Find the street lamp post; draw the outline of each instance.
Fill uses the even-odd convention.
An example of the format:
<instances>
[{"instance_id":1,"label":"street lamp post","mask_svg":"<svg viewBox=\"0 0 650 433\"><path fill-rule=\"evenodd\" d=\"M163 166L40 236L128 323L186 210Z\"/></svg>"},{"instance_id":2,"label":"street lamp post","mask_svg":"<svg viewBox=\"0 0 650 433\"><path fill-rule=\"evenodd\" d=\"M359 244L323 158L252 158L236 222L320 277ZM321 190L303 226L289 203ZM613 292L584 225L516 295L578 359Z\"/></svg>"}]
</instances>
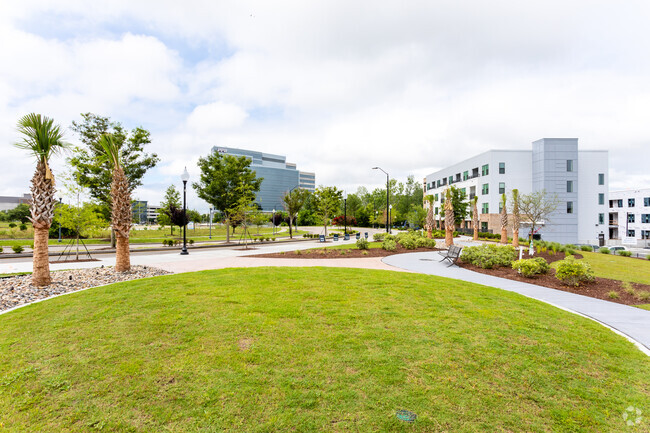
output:
<instances>
[{"instance_id":1,"label":"street lamp post","mask_svg":"<svg viewBox=\"0 0 650 433\"><path fill-rule=\"evenodd\" d=\"M186 186L189 179L189 174L187 171L186 166L183 173L181 176L183 183L183 209L184 217L186 214ZM188 255L186 243L186 229L187 223L183 227L183 247L180 254L183 255Z\"/></svg>"},{"instance_id":2,"label":"street lamp post","mask_svg":"<svg viewBox=\"0 0 650 433\"><path fill-rule=\"evenodd\" d=\"M59 221L58 238L58 242L60 243L62 242L62 238L61 221L61 211L59 208ZM62 197L60 197L59 200L60 206L62 203Z\"/></svg>"},{"instance_id":3,"label":"street lamp post","mask_svg":"<svg viewBox=\"0 0 650 433\"><path fill-rule=\"evenodd\" d=\"M391 233L392 233L391 221L392 207L392 205L389 206L388 219L388 225L389 229L388 232Z\"/></svg>"},{"instance_id":4,"label":"street lamp post","mask_svg":"<svg viewBox=\"0 0 650 433\"><path fill-rule=\"evenodd\" d=\"M274 237L275 235L275 218L276 210L274 207L271 220L272 224L272 231Z\"/></svg>"},{"instance_id":5,"label":"street lamp post","mask_svg":"<svg viewBox=\"0 0 650 433\"><path fill-rule=\"evenodd\" d=\"M348 193L344 192L344 220L345 218L344 225L344 234L347 234L347 194Z\"/></svg>"},{"instance_id":6,"label":"street lamp post","mask_svg":"<svg viewBox=\"0 0 650 433\"><path fill-rule=\"evenodd\" d=\"M390 195L389 184L389 174L381 168L379 167L374 167L371 169L376 169L380 170L386 174L387 178L387 192L386 211L387 215L386 228L386 232L389 233L389 221L388 223L389 217L389 199Z\"/></svg>"},{"instance_id":7,"label":"street lamp post","mask_svg":"<svg viewBox=\"0 0 650 433\"><path fill-rule=\"evenodd\" d=\"M211 207L210 206L209 223L209 229L210 227L209 235L209 239L212 239L211 235L212 223L213 208Z\"/></svg>"}]
</instances>

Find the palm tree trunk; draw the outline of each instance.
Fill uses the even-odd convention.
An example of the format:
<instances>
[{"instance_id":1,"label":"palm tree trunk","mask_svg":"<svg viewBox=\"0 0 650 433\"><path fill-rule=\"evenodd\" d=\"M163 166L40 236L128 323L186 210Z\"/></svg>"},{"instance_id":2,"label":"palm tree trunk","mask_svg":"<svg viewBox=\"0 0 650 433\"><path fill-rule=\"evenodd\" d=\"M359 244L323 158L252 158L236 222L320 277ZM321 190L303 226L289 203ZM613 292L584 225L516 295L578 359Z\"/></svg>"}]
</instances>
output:
<instances>
[{"instance_id":1,"label":"palm tree trunk","mask_svg":"<svg viewBox=\"0 0 650 433\"><path fill-rule=\"evenodd\" d=\"M47 286L51 283L51 279L49 265L48 244L49 232L49 228L38 228L34 227L34 234L33 266L32 285L39 287Z\"/></svg>"},{"instance_id":2,"label":"palm tree trunk","mask_svg":"<svg viewBox=\"0 0 650 433\"><path fill-rule=\"evenodd\" d=\"M502 228L501 231L501 236L500 243L505 245L506 243L507 245L507 228Z\"/></svg>"},{"instance_id":3,"label":"palm tree trunk","mask_svg":"<svg viewBox=\"0 0 650 433\"><path fill-rule=\"evenodd\" d=\"M513 246L514 248L518 248L519 246L519 233L518 229L513 229Z\"/></svg>"},{"instance_id":4,"label":"palm tree trunk","mask_svg":"<svg viewBox=\"0 0 650 433\"><path fill-rule=\"evenodd\" d=\"M130 261L129 242L129 238L125 238L118 232L116 235L116 261L115 270L118 272L126 272L130 270Z\"/></svg>"}]
</instances>

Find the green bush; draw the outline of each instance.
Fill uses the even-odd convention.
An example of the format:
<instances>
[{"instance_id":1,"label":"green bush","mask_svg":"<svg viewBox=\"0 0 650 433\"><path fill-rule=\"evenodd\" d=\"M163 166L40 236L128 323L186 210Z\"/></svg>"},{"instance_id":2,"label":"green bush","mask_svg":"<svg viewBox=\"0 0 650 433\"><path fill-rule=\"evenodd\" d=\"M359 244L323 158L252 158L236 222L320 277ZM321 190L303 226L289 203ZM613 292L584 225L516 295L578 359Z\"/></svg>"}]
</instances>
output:
<instances>
[{"instance_id":1,"label":"green bush","mask_svg":"<svg viewBox=\"0 0 650 433\"><path fill-rule=\"evenodd\" d=\"M616 291L613 290L608 292L608 297L611 299L619 299L620 297L619 293Z\"/></svg>"},{"instance_id":2,"label":"green bush","mask_svg":"<svg viewBox=\"0 0 650 433\"><path fill-rule=\"evenodd\" d=\"M369 243L365 238L361 238L356 241L356 245L358 249L363 250L367 250L369 247Z\"/></svg>"},{"instance_id":3,"label":"green bush","mask_svg":"<svg viewBox=\"0 0 650 433\"><path fill-rule=\"evenodd\" d=\"M23 252L24 250L23 246L19 245L15 245L11 247L15 254L16 253L18 254Z\"/></svg>"},{"instance_id":4,"label":"green bush","mask_svg":"<svg viewBox=\"0 0 650 433\"><path fill-rule=\"evenodd\" d=\"M162 243L163 246L167 246L168 244L167 245L167 240L163 240Z\"/></svg>"},{"instance_id":5,"label":"green bush","mask_svg":"<svg viewBox=\"0 0 650 433\"><path fill-rule=\"evenodd\" d=\"M4 252L3 251L3 247L1 245L0 247L0 253Z\"/></svg>"},{"instance_id":6,"label":"green bush","mask_svg":"<svg viewBox=\"0 0 650 433\"><path fill-rule=\"evenodd\" d=\"M16 226L16 224L12 222L7 225L11 228L15 228Z\"/></svg>"},{"instance_id":7,"label":"green bush","mask_svg":"<svg viewBox=\"0 0 650 433\"><path fill-rule=\"evenodd\" d=\"M592 251L592 247L591 247L587 245L582 245L580 249L583 251L587 252L591 252Z\"/></svg>"},{"instance_id":8,"label":"green bush","mask_svg":"<svg viewBox=\"0 0 650 433\"><path fill-rule=\"evenodd\" d=\"M417 242L414 236L409 234L403 233L402 233L397 236L396 241L403 247L409 250L411 250L417 248Z\"/></svg>"},{"instance_id":9,"label":"green bush","mask_svg":"<svg viewBox=\"0 0 650 433\"><path fill-rule=\"evenodd\" d=\"M373 234L373 240L376 242L382 242L384 239L386 234L384 233L377 233Z\"/></svg>"},{"instance_id":10,"label":"green bush","mask_svg":"<svg viewBox=\"0 0 650 433\"><path fill-rule=\"evenodd\" d=\"M19 229L22 231L26 231L27 229L27 225L25 223L21 223L19 226Z\"/></svg>"},{"instance_id":11,"label":"green bush","mask_svg":"<svg viewBox=\"0 0 650 433\"><path fill-rule=\"evenodd\" d=\"M605 254L610 254L610 252L609 248L605 247L601 247L599 250L600 253Z\"/></svg>"},{"instance_id":12,"label":"green bush","mask_svg":"<svg viewBox=\"0 0 650 433\"><path fill-rule=\"evenodd\" d=\"M511 266L516 257L515 249L510 245L505 245L486 244L478 246L465 247L462 252L461 257L463 261L485 269L490 269L496 267L507 266L507 267Z\"/></svg>"},{"instance_id":13,"label":"green bush","mask_svg":"<svg viewBox=\"0 0 650 433\"><path fill-rule=\"evenodd\" d=\"M194 239L189 239L188 241L189 245L193 245L194 243Z\"/></svg>"},{"instance_id":14,"label":"green bush","mask_svg":"<svg viewBox=\"0 0 650 433\"><path fill-rule=\"evenodd\" d=\"M435 248L436 244L436 243L435 239L430 239L426 236L422 236L417 238L417 247L420 248L427 248L431 249Z\"/></svg>"},{"instance_id":15,"label":"green bush","mask_svg":"<svg viewBox=\"0 0 650 433\"><path fill-rule=\"evenodd\" d=\"M565 251L565 254L568 255L574 255L576 254L576 250L575 250L571 248L567 248Z\"/></svg>"},{"instance_id":16,"label":"green bush","mask_svg":"<svg viewBox=\"0 0 650 433\"><path fill-rule=\"evenodd\" d=\"M578 287L580 283L592 281L594 279L594 275L593 271L588 263L580 261L576 261L573 256L568 256L564 260L560 261L556 269L556 278L565 284L571 286Z\"/></svg>"},{"instance_id":17,"label":"green bush","mask_svg":"<svg viewBox=\"0 0 650 433\"><path fill-rule=\"evenodd\" d=\"M632 251L620 250L618 251L618 255L626 257L630 257L632 253L630 252Z\"/></svg>"},{"instance_id":18,"label":"green bush","mask_svg":"<svg viewBox=\"0 0 650 433\"><path fill-rule=\"evenodd\" d=\"M531 259L526 259L518 260L512 263L512 268L516 270L525 277L530 278L534 277L535 275L547 273L550 267L544 258L538 257Z\"/></svg>"},{"instance_id":19,"label":"green bush","mask_svg":"<svg viewBox=\"0 0 650 433\"><path fill-rule=\"evenodd\" d=\"M382 248L387 251L396 251L397 247L397 244L395 240L393 239L385 239L382 244Z\"/></svg>"}]
</instances>

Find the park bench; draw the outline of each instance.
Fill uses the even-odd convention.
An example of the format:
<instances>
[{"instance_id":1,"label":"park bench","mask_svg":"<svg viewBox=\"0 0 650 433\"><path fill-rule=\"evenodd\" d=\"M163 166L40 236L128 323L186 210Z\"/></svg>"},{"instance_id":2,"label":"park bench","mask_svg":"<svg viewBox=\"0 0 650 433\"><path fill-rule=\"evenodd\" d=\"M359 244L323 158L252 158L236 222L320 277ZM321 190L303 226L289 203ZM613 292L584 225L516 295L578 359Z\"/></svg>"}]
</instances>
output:
<instances>
[{"instance_id":1,"label":"park bench","mask_svg":"<svg viewBox=\"0 0 650 433\"><path fill-rule=\"evenodd\" d=\"M443 257L443 259L439 261L449 260L450 262L449 266L448 267L456 263L456 262L460 256L462 249L462 247L457 246L453 245L450 245L447 251L440 252L440 253Z\"/></svg>"}]
</instances>

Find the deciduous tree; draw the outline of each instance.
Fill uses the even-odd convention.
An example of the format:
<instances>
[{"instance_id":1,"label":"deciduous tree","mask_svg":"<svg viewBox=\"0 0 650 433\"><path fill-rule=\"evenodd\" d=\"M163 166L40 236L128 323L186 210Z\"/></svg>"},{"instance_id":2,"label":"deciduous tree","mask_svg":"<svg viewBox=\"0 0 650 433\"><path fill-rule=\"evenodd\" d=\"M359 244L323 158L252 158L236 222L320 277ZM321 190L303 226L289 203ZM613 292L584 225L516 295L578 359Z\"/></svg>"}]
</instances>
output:
<instances>
[{"instance_id":1,"label":"deciduous tree","mask_svg":"<svg viewBox=\"0 0 650 433\"><path fill-rule=\"evenodd\" d=\"M297 188L289 192L285 193L282 198L284 208L288 215L289 219L289 226L290 238L292 238L292 228L293 222L309 197L310 193L309 191L301 188Z\"/></svg>"},{"instance_id":2,"label":"deciduous tree","mask_svg":"<svg viewBox=\"0 0 650 433\"><path fill-rule=\"evenodd\" d=\"M527 194L523 194L519 195L519 203L520 213L531 225L530 238L535 233L540 224L549 222L551 216L556 210L559 205L559 200L557 196L547 193L545 189L544 189Z\"/></svg>"},{"instance_id":3,"label":"deciduous tree","mask_svg":"<svg viewBox=\"0 0 650 433\"><path fill-rule=\"evenodd\" d=\"M313 201L316 215L318 216L324 226L324 233L327 237L327 227L330 217L336 214L339 208L340 201L342 198L342 192L335 187L329 187L319 186L313 194Z\"/></svg>"}]
</instances>

